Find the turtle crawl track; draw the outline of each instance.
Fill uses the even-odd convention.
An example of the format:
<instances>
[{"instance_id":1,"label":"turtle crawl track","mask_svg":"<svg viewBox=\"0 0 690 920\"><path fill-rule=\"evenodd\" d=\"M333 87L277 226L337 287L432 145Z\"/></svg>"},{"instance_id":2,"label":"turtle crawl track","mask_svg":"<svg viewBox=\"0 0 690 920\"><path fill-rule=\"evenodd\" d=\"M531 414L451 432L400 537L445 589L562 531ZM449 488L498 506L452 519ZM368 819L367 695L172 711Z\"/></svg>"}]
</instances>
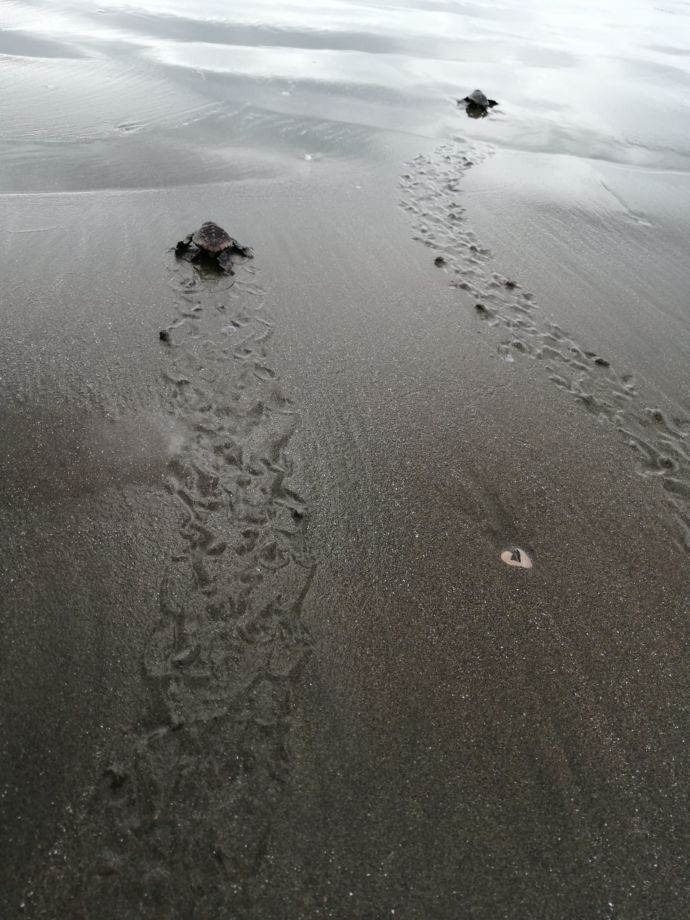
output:
<instances>
[{"instance_id":1,"label":"turtle crawl track","mask_svg":"<svg viewBox=\"0 0 690 920\"><path fill-rule=\"evenodd\" d=\"M690 453L687 442L690 424L683 411L672 417L657 406L644 405L632 374L617 371L612 363L587 350L558 325L541 320L536 299L515 282L491 270L492 253L480 245L468 225L462 203L461 181L468 169L482 161L491 152L488 148L460 143L443 146L433 154L416 156L401 179L401 206L413 219L414 238L431 249L454 277L450 284L474 298L478 318L506 333L498 346L499 355L509 362L526 356L542 361L551 382L568 393L601 422L612 425L625 440L634 456L638 473L645 478L659 478L671 511L674 540L686 552L690 551Z\"/></svg>"},{"instance_id":2,"label":"turtle crawl track","mask_svg":"<svg viewBox=\"0 0 690 920\"><path fill-rule=\"evenodd\" d=\"M267 343L273 331L252 266L241 266L237 278L202 275L182 261L171 272L176 316L170 326L169 363L164 376L165 404L177 428L187 433L168 465L165 486L178 511L179 531L160 591L160 602L142 665L150 702L141 723L126 731L121 743L104 761L102 775L55 853L61 853L49 872L53 881L40 887L52 895L31 914L43 917L118 918L193 918L253 916L259 867L271 819L291 773L291 690L310 649L310 638L300 613L314 570L305 542L306 505L289 484L292 465L286 449L297 418L267 360Z\"/></svg>"}]
</instances>

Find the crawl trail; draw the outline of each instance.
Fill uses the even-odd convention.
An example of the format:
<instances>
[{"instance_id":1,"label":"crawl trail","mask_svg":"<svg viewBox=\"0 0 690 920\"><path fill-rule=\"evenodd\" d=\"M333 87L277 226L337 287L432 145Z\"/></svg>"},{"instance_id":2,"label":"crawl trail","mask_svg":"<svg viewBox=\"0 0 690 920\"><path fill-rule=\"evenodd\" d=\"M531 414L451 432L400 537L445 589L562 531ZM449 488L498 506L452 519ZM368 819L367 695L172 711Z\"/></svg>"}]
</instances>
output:
<instances>
[{"instance_id":1,"label":"crawl trail","mask_svg":"<svg viewBox=\"0 0 690 920\"><path fill-rule=\"evenodd\" d=\"M503 330L505 334L498 348L500 354L507 362L526 356L542 361L550 379L556 386L566 391L601 422L612 425L623 437L635 456L637 473L646 478L659 478L670 507L675 541L687 552L690 548L690 454L687 443L690 424L682 411L671 417L659 407L643 405L632 374L617 371L611 362L586 349L558 325L541 321L535 298L518 284L491 269L492 256L489 250L480 246L468 225L462 201L462 179L466 171L490 154L487 148L459 142L441 148L430 156L422 155L415 158L401 180L402 195L401 206L414 220L414 237L442 257L453 278L451 284L471 296L477 304L477 315L484 321Z\"/></svg>"},{"instance_id":2,"label":"crawl trail","mask_svg":"<svg viewBox=\"0 0 690 920\"><path fill-rule=\"evenodd\" d=\"M169 360L164 382L166 407L182 437L168 466L164 485L177 509L179 523L142 664L150 701L141 722L125 733L120 746L105 762L103 775L89 796L78 824L78 852L58 870L51 904L37 915L94 918L194 918L252 916L254 882L273 814L291 774L291 703L293 686L310 649L310 638L300 612L315 569L306 546L306 505L290 485L292 465L287 448L297 417L268 360L267 344L273 330L252 266L238 267L238 277L199 274L193 266L181 261L170 271L176 313L170 326Z\"/></svg>"}]
</instances>

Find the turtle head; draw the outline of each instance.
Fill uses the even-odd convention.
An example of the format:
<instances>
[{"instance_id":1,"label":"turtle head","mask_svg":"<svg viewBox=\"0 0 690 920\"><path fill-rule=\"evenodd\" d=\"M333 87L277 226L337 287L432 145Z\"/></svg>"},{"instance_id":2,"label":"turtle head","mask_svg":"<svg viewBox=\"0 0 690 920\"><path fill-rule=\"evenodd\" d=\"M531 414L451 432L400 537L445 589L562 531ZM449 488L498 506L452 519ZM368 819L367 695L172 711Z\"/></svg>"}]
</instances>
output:
<instances>
[{"instance_id":1,"label":"turtle head","mask_svg":"<svg viewBox=\"0 0 690 920\"><path fill-rule=\"evenodd\" d=\"M487 108L472 101L469 101L466 105L465 110L468 117L476 119L487 117Z\"/></svg>"}]
</instances>

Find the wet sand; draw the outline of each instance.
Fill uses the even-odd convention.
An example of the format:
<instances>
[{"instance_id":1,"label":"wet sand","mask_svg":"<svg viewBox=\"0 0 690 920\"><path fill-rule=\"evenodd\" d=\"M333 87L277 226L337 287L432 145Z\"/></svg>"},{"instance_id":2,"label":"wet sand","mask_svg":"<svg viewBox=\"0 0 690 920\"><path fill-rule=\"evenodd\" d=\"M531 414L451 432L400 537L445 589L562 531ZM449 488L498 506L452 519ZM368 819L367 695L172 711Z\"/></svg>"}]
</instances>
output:
<instances>
[{"instance_id":1,"label":"wet sand","mask_svg":"<svg viewBox=\"0 0 690 920\"><path fill-rule=\"evenodd\" d=\"M150 3L146 15L105 4L101 10L9 3L0 51L17 92L3 98L2 229L2 627L0 786L2 913L9 917L133 917L676 918L690 905L687 750L690 483L687 282L682 269L688 210L688 136L681 127L688 70L676 38L688 14L634 9L554 13L536 2L515 10L419 3L389 12L340 4L227 12L210 1L194 20L174 3ZM177 240L211 217L256 251L230 278L199 270L169 251ZM453 100L479 83L502 103L487 119L468 120ZM500 553L519 546L530 556L533 569L504 565ZM603 53L612 24L626 37L617 56ZM604 78L610 91L603 105L595 89Z\"/></svg>"}]
</instances>

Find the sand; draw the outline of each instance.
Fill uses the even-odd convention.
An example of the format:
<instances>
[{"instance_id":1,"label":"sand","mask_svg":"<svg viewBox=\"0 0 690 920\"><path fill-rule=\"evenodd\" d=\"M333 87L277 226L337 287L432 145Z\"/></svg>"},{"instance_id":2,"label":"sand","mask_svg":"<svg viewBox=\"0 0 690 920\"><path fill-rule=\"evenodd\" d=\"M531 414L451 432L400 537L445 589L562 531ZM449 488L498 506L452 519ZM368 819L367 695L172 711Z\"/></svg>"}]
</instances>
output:
<instances>
[{"instance_id":1,"label":"sand","mask_svg":"<svg viewBox=\"0 0 690 920\"><path fill-rule=\"evenodd\" d=\"M552 10L536 1L508 11L417 4L386 13L364 4L223 11L209 0L193 18L177 3L152 2L141 15L111 3L94 8L9 4L0 49L15 91L2 99L2 394L0 476L2 638L0 760L0 904L6 917L133 917L676 918L688 907L687 733L690 491L687 280L684 274L690 145L681 121L687 65L677 50L683 11ZM207 218L216 220L256 253L225 277L175 258L172 246ZM468 120L453 100L479 84L502 104L485 119ZM504 565L501 554L519 546L533 568ZM603 36L613 23L626 40L615 57Z\"/></svg>"}]
</instances>

